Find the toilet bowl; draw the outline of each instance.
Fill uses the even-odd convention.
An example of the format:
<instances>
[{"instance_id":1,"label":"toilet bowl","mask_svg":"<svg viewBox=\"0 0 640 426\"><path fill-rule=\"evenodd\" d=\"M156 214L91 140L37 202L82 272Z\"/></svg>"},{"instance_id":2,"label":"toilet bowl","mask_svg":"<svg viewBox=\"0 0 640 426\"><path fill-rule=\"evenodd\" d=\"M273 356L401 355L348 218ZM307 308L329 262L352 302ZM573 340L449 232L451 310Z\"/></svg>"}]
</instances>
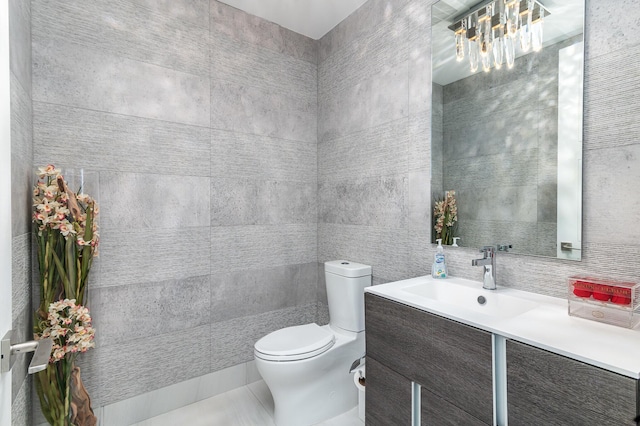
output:
<instances>
[{"instance_id":1,"label":"toilet bowl","mask_svg":"<svg viewBox=\"0 0 640 426\"><path fill-rule=\"evenodd\" d=\"M363 356L365 351L364 316L364 288L371 285L371 266L341 260L324 263L330 319L329 325L320 326L314 323L284 328L273 332L258 340L254 347L256 367L270 390L274 401L274 421L279 426L301 426L315 424L345 412L357 405L358 395L349 370L353 361Z\"/></svg>"}]
</instances>

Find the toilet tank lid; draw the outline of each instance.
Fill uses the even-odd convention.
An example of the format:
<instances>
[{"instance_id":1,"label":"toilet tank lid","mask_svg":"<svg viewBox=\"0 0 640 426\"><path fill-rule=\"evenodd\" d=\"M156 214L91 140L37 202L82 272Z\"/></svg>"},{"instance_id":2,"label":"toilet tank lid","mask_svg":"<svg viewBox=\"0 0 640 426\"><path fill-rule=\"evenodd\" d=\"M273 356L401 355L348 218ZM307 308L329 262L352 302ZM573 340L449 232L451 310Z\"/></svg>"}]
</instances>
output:
<instances>
[{"instance_id":1,"label":"toilet tank lid","mask_svg":"<svg viewBox=\"0 0 640 426\"><path fill-rule=\"evenodd\" d=\"M346 260L337 260L325 262L325 271L333 273L337 275L351 278L371 275L372 271L371 266L357 263Z\"/></svg>"}]
</instances>

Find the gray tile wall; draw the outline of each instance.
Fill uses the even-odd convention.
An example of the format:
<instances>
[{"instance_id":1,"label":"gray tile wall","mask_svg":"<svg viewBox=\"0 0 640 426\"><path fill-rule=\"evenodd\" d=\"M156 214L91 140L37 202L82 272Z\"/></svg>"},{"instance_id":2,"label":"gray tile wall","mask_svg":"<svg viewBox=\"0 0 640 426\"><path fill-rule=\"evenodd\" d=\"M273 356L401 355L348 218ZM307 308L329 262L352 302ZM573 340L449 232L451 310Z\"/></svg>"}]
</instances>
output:
<instances>
[{"instance_id":1,"label":"gray tile wall","mask_svg":"<svg viewBox=\"0 0 640 426\"><path fill-rule=\"evenodd\" d=\"M431 18L429 2L401 0L370 0L319 41L318 110L318 262L344 258L373 266L374 282L378 283L422 274L426 270L430 233L430 154L429 145L431 109L429 26Z\"/></svg>"},{"instance_id":2,"label":"gray tile wall","mask_svg":"<svg viewBox=\"0 0 640 426\"><path fill-rule=\"evenodd\" d=\"M8 4L9 8L10 36L10 71L11 145L12 207L11 211L12 233L12 328L16 342L32 340L31 277L31 229L30 225L31 209L31 180L33 151L32 108L31 43L31 5L29 0L10 0ZM12 424L16 426L31 425L31 411L26 408L30 406L32 382L27 374L29 356L19 354L12 369Z\"/></svg>"},{"instance_id":3,"label":"gray tile wall","mask_svg":"<svg viewBox=\"0 0 640 426\"><path fill-rule=\"evenodd\" d=\"M97 331L96 348L83 356L83 374L95 408L253 359L252 344L261 336L277 328L314 321L317 316L317 42L213 0L135 1L110 0L89 5L79 2L33 1L33 89L34 163L99 171L101 218L101 254L94 265L89 292L89 303Z\"/></svg>"},{"instance_id":4,"label":"gray tile wall","mask_svg":"<svg viewBox=\"0 0 640 426\"><path fill-rule=\"evenodd\" d=\"M428 193L432 179L438 179L439 170L430 168L430 144L436 144L431 153L438 160L438 140L431 140L430 28L432 0L370 0L320 40L319 53L319 220L318 261L342 257L373 265L375 284L429 273L435 248L430 243L430 211ZM631 0L621 0L607 3L588 1L586 11L586 48L583 219L583 261L574 262L502 253L498 259L498 284L561 297L566 293L566 277L579 273L638 280L640 274L640 197L636 188L640 166L640 144L636 136L640 127L634 113L640 105L638 94L640 87L640 35L633 31L640 17ZM475 248L446 249L450 274L480 281L482 271L471 266L471 259L478 256ZM330 157L340 152L339 162L349 170L333 171ZM553 234L554 230L543 226L537 235ZM372 191L372 182L378 182L386 191ZM396 184L403 178L409 183L404 190ZM380 38L378 28L387 28L387 36ZM385 45L371 46L370 40L377 40ZM379 94L385 102L370 102ZM603 23L614 26L603 31ZM360 211L353 206L367 206Z\"/></svg>"}]
</instances>

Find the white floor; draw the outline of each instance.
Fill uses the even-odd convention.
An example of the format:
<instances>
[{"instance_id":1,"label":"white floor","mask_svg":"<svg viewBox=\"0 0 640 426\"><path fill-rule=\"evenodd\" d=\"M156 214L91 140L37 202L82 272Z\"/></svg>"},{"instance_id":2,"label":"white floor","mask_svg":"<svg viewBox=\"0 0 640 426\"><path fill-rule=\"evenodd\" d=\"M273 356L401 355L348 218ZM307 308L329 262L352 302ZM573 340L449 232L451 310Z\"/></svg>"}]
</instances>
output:
<instances>
[{"instance_id":1,"label":"white floor","mask_svg":"<svg viewBox=\"0 0 640 426\"><path fill-rule=\"evenodd\" d=\"M177 425L188 426L275 426L273 419L273 400L269 390L264 381L259 381L198 402L139 423L133 426L173 426ZM363 426L363 422L358 417L358 407L343 414L318 424L320 426Z\"/></svg>"}]
</instances>

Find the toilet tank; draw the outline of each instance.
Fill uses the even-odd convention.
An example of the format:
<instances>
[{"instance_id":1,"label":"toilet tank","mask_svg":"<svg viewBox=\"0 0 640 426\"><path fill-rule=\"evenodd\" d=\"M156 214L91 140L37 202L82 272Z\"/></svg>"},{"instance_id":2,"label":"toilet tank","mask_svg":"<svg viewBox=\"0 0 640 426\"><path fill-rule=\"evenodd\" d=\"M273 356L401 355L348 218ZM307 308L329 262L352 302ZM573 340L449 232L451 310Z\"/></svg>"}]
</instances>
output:
<instances>
[{"instance_id":1,"label":"toilet tank","mask_svg":"<svg viewBox=\"0 0 640 426\"><path fill-rule=\"evenodd\" d=\"M354 332L359 332L365 330L364 307L364 288L371 285L371 266L361 264L344 260L325 262L325 277L330 320L330 326Z\"/></svg>"}]
</instances>

